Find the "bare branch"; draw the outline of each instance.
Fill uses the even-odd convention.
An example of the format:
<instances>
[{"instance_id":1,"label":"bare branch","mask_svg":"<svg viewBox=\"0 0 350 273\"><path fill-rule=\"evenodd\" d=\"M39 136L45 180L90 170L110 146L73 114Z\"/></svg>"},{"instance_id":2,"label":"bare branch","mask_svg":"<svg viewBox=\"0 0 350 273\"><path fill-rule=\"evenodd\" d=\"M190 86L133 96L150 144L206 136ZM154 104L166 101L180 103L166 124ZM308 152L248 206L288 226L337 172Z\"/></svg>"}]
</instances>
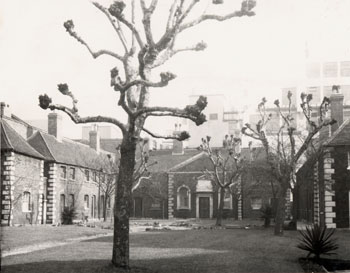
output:
<instances>
[{"instance_id":1,"label":"bare branch","mask_svg":"<svg viewBox=\"0 0 350 273\"><path fill-rule=\"evenodd\" d=\"M188 132L187 131L183 131L178 135L170 136L166 136L158 135L143 127L142 130L154 138L169 139L177 140L182 141L188 139L190 136Z\"/></svg>"},{"instance_id":2,"label":"bare branch","mask_svg":"<svg viewBox=\"0 0 350 273\"><path fill-rule=\"evenodd\" d=\"M210 14L205 14L194 20L190 22L184 24L179 27L179 32L181 32L186 29L190 28L201 23L202 22L208 20L212 20L223 21L236 17L250 16L254 16L255 14L255 12L251 11L244 11L240 10L242 11L236 11L234 12L223 16Z\"/></svg>"},{"instance_id":3,"label":"bare branch","mask_svg":"<svg viewBox=\"0 0 350 273\"><path fill-rule=\"evenodd\" d=\"M158 1L159 0L152 0L152 1L149 8L147 8L144 0L140 0L141 6L143 13L143 18L142 22L144 27L145 34L147 41L147 42L152 48L154 45L154 41L152 32L151 27L151 17L157 5Z\"/></svg>"},{"instance_id":4,"label":"bare branch","mask_svg":"<svg viewBox=\"0 0 350 273\"><path fill-rule=\"evenodd\" d=\"M121 61L123 61L124 57L108 50L100 50L96 52L92 51L92 50L88 44L74 31L74 24L72 20L69 20L64 23L64 26L67 32L74 38L79 42L85 46L93 57L94 58L96 58L102 55L108 55L113 57Z\"/></svg>"},{"instance_id":5,"label":"bare branch","mask_svg":"<svg viewBox=\"0 0 350 273\"><path fill-rule=\"evenodd\" d=\"M128 51L128 49L126 40L122 30L119 24L118 25L117 27L114 22L114 21L108 12L106 8L103 7L103 6L96 2L93 2L93 5L97 8L103 13L105 14L105 15L108 19L112 26L116 32L124 48L126 54Z\"/></svg>"},{"instance_id":6,"label":"bare branch","mask_svg":"<svg viewBox=\"0 0 350 273\"><path fill-rule=\"evenodd\" d=\"M126 5L116 1L108 8L109 13L126 26L134 35L141 49L142 48L144 47L144 43L142 40L139 32L134 24L134 23L128 21L125 17L123 13L123 10L125 6Z\"/></svg>"},{"instance_id":7,"label":"bare branch","mask_svg":"<svg viewBox=\"0 0 350 273\"><path fill-rule=\"evenodd\" d=\"M60 90L62 94L66 95L71 97L73 101L73 108L71 108L61 105L57 104L53 104L51 98L49 98L46 94L44 95L40 95L39 98L39 105L42 109L59 110L66 113L69 116L73 122L77 124L86 123L104 122L113 124L117 126L122 130L123 134L126 133L126 127L123 123L116 119L109 117L102 116L82 117L78 114L77 103L78 101L72 96L67 93L68 94L65 94ZM70 93L68 89L68 85L66 90Z\"/></svg>"}]
</instances>

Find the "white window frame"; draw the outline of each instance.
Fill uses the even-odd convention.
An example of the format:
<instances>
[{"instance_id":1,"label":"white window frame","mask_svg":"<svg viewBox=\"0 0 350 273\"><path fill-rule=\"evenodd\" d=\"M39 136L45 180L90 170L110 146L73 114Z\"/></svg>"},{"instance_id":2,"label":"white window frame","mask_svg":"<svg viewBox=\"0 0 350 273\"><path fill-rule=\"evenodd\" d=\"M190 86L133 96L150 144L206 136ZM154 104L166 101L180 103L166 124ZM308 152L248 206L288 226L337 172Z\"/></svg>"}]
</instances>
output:
<instances>
[{"instance_id":1,"label":"white window frame","mask_svg":"<svg viewBox=\"0 0 350 273\"><path fill-rule=\"evenodd\" d=\"M189 187L185 185L180 186L177 190L177 209L186 209L190 210L191 208L191 191ZM188 201L188 206L180 206L180 191L182 188L186 188L187 189Z\"/></svg>"},{"instance_id":2,"label":"white window frame","mask_svg":"<svg viewBox=\"0 0 350 273\"><path fill-rule=\"evenodd\" d=\"M232 210L232 203L233 201L232 194L229 189L225 189L225 194L228 193L230 194L229 200L230 202L228 207L226 206L225 205L225 197L224 200L224 205L223 209L228 209ZM221 190L219 188L218 193L218 209L220 205Z\"/></svg>"},{"instance_id":3,"label":"white window frame","mask_svg":"<svg viewBox=\"0 0 350 273\"><path fill-rule=\"evenodd\" d=\"M28 191L24 191L22 197L22 212L31 212L31 193Z\"/></svg>"},{"instance_id":4,"label":"white window frame","mask_svg":"<svg viewBox=\"0 0 350 273\"><path fill-rule=\"evenodd\" d=\"M89 209L89 200L90 202L89 197L90 199L89 195L85 194L87 195L84 195L84 209Z\"/></svg>"}]
</instances>

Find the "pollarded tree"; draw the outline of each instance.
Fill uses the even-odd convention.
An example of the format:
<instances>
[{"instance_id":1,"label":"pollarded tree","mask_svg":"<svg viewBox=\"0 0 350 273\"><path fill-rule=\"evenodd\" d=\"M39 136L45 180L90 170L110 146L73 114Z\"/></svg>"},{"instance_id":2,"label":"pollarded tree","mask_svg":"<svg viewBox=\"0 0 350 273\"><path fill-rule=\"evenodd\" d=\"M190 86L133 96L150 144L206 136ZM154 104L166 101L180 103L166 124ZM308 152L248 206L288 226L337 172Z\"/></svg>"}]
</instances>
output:
<instances>
[{"instance_id":1,"label":"pollarded tree","mask_svg":"<svg viewBox=\"0 0 350 273\"><path fill-rule=\"evenodd\" d=\"M231 188L235 186L239 191L240 186L239 179L241 175L244 168L243 161L241 157L241 138L234 138L232 134L230 138L226 134L223 148L212 148L210 144L211 137L202 138L202 143L199 148L200 150L204 151L210 160L212 166L212 170L205 170L204 173L206 177L215 183L217 187L220 194L219 205L217 213L216 222L216 226L222 226L222 221L225 195L228 191L231 195Z\"/></svg>"},{"instance_id":2,"label":"pollarded tree","mask_svg":"<svg viewBox=\"0 0 350 273\"><path fill-rule=\"evenodd\" d=\"M124 52L120 54L107 50L94 51L83 38L78 35L72 20L65 21L64 26L69 35L82 44L95 59L106 54L113 58L123 66L122 73L118 67L113 68L110 74L112 87L119 95L118 105L126 112L128 119L126 124L114 117L98 116L80 117L77 105L78 101L69 89L67 84L58 84L58 90L64 95L68 96L72 99L73 107L68 107L56 104L46 95L40 96L40 106L44 109L59 110L65 112L75 123L104 122L116 125L121 130L123 137L120 150L121 154L115 199L116 207L114 214L114 231L112 263L118 267L129 267L129 217L135 160L136 145L142 131L147 133L154 137L161 137L143 127L148 117L179 117L191 120L197 125L201 125L205 120L205 116L202 112L207 104L206 98L201 96L194 105L188 105L184 109L160 106L150 107L149 102L151 88L158 88L166 86L169 82L174 79L175 75L169 72L160 73L160 82L153 82L151 76L154 69L160 66L177 54L186 51L200 51L206 49L206 44L202 42L185 48L176 48L176 41L179 35L189 29L206 21L224 21L236 17L251 16L255 14L252 10L256 4L256 0L243 0L240 10L223 15L205 13L198 16L193 11L197 6L221 3L224 1L206 0L171 0L169 12L167 19L164 23L164 32L157 40L152 30L152 24L162 25L162 22L153 22L154 14L158 4L157 0L148 1L140 0L137 6L135 0L128 1L116 0L109 8L105 8L101 4L94 2L94 6L106 16L120 41ZM171 137L182 141L189 137L188 132L183 132L177 136ZM142 17L137 16L136 9L141 10ZM138 29L139 25L143 28L142 32ZM127 30L131 35L125 35ZM126 4L130 3L130 9ZM132 36L130 40L125 38Z\"/></svg>"},{"instance_id":3,"label":"pollarded tree","mask_svg":"<svg viewBox=\"0 0 350 273\"><path fill-rule=\"evenodd\" d=\"M327 114L330 101L326 96L318 108L319 118L316 123L312 118L312 108L310 104L313 95L301 93L301 109L306 120L308 129L306 137L298 141L295 124L291 98L293 94L289 91L287 95L289 103L286 113L283 111L278 100L274 101L278 115L282 120L282 124L275 135L276 139L272 139L267 136L266 127L271 120L272 114L267 114L265 106L267 101L264 97L261 103L259 103L258 108L261 118L254 128L251 124L247 124L242 128L242 133L247 136L260 141L264 148L267 156L267 161L270 167L271 175L275 178L278 183L279 188L278 192L277 201L276 222L274 231L275 235L283 235L283 225L285 217L286 199L287 193L290 188L293 192L295 181L295 176L298 165L301 161L303 156L312 143L315 136L323 127L333 124L335 121L327 118Z\"/></svg>"}]
</instances>

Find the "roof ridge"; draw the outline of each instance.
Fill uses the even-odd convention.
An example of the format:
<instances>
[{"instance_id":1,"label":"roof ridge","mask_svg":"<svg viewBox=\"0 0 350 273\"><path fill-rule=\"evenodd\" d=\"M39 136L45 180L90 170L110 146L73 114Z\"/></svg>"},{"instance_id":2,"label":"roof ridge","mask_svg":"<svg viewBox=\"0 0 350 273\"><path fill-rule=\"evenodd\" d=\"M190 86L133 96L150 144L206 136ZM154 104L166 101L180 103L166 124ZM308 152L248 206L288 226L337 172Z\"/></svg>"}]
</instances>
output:
<instances>
[{"instance_id":1,"label":"roof ridge","mask_svg":"<svg viewBox=\"0 0 350 273\"><path fill-rule=\"evenodd\" d=\"M350 118L347 119L347 120L342 123L330 138L324 143L321 145L325 146L329 145L335 138L344 128L346 126L350 123Z\"/></svg>"},{"instance_id":2,"label":"roof ridge","mask_svg":"<svg viewBox=\"0 0 350 273\"><path fill-rule=\"evenodd\" d=\"M182 162L167 170L167 171L171 172L175 171L175 170L180 168L198 159L204 155L204 152L201 152L197 154Z\"/></svg>"},{"instance_id":3,"label":"roof ridge","mask_svg":"<svg viewBox=\"0 0 350 273\"><path fill-rule=\"evenodd\" d=\"M54 157L52 152L43 135L42 136L42 132L38 131L37 134L39 134L39 135L42 139L45 145L48 150L49 153L54 160L57 161L55 157ZM47 135L49 135L48 133Z\"/></svg>"}]
</instances>

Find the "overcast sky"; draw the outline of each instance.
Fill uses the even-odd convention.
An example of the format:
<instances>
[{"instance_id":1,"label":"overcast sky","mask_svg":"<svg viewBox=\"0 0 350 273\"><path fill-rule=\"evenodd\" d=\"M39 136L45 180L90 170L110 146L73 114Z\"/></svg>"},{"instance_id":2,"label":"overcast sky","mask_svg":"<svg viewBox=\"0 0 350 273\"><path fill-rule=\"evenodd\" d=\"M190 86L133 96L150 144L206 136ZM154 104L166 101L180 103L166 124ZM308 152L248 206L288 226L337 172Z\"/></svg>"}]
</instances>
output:
<instances>
[{"instance_id":1,"label":"overcast sky","mask_svg":"<svg viewBox=\"0 0 350 273\"><path fill-rule=\"evenodd\" d=\"M223 23L214 22L206 23L184 33L179 39L179 45L191 45L203 40L209 45L204 52L184 53L175 58L161 70L174 72L178 76L167 88L152 91L151 104L158 105L180 106L187 105L189 94L225 94L235 108L240 108L246 105L256 105L263 95L272 99L278 96L280 88L292 86L303 77L305 69L305 56L306 44L310 54L319 57L330 58L334 55L350 55L350 20L348 16L350 5L350 0L258 0L255 17L234 19ZM79 100L80 115L99 114L117 116L123 119L123 113L117 106L117 96L109 86L109 70L119 63L108 57L93 59L87 50L69 36L63 28L63 22L69 19L73 19L78 33L96 50L103 48L118 51L119 47L116 36L104 15L87 0L0 0L0 100L10 104L13 112L24 119L46 119L48 112L38 107L38 94L46 93L59 103L70 103L56 89L56 84L66 82ZM163 30L165 18L170 0L160 0L153 27L157 37ZM241 1L225 0L225 5L209 10L224 13L239 7ZM66 136L80 138L80 130L75 129L71 122L66 122ZM164 128L174 127L166 120L161 122ZM207 5L208 0L202 0L202 7L196 12L201 12ZM158 119L156 123L149 123L150 127L160 128ZM101 4L108 6L111 1L101 0Z\"/></svg>"}]
</instances>

